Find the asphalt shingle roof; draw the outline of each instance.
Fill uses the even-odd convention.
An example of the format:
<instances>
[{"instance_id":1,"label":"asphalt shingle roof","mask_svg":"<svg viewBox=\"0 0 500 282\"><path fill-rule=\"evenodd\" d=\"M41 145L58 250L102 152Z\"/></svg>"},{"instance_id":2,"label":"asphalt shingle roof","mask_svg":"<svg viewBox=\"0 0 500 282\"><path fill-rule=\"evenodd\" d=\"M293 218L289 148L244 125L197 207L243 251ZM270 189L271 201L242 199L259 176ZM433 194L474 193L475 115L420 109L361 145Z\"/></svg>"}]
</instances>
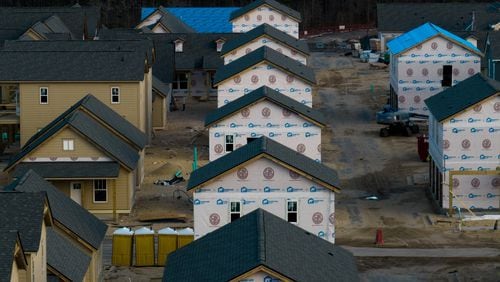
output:
<instances>
[{"instance_id":1,"label":"asphalt shingle roof","mask_svg":"<svg viewBox=\"0 0 500 282\"><path fill-rule=\"evenodd\" d=\"M5 31L0 33L0 41L16 39L24 33L29 28L37 22L46 20L53 16L57 16L70 32L74 35L75 39L82 39L84 35L84 23L87 22L86 29L91 37L94 31L99 28L100 16L100 7L0 7L0 30Z\"/></svg>"},{"instance_id":2,"label":"asphalt shingle roof","mask_svg":"<svg viewBox=\"0 0 500 282\"><path fill-rule=\"evenodd\" d=\"M91 259L91 257L82 251L67 239L59 234L52 228L47 228L47 264L72 281L82 281L88 269Z\"/></svg>"},{"instance_id":3,"label":"asphalt shingle roof","mask_svg":"<svg viewBox=\"0 0 500 282\"><path fill-rule=\"evenodd\" d=\"M87 137L92 143L131 170L135 169L138 163L139 157L138 150L134 148L119 137L113 132L106 128L93 118L79 109L65 116L56 123L49 123L46 127L42 129L43 133L37 139L26 145L22 149L18 154L14 155L5 170L7 170L28 155L32 151L59 131L65 127L69 126L81 134Z\"/></svg>"},{"instance_id":4,"label":"asphalt shingle roof","mask_svg":"<svg viewBox=\"0 0 500 282\"><path fill-rule=\"evenodd\" d=\"M4 189L9 191L32 192L38 192L42 191L46 193L51 207L53 219L59 222L67 228L96 249L99 249L104 238L108 226L102 222L95 216L79 205L66 195L33 171L29 171ZM22 193L25 194L35 194L33 193Z\"/></svg>"},{"instance_id":5,"label":"asphalt shingle roof","mask_svg":"<svg viewBox=\"0 0 500 282\"><path fill-rule=\"evenodd\" d=\"M4 192L0 192L0 221L0 229L3 233L6 230L16 230L20 233L21 242L26 252L37 252L39 248L44 217L44 209L46 201L46 192L34 193Z\"/></svg>"},{"instance_id":6,"label":"asphalt shingle roof","mask_svg":"<svg viewBox=\"0 0 500 282\"><path fill-rule=\"evenodd\" d=\"M401 53L426 41L429 39L439 35L460 45L465 48L469 49L471 51L481 55L481 51L475 46L471 43L464 39L452 33L445 30L434 24L430 23L426 23L401 35L392 40L387 43L389 50L392 54L397 54Z\"/></svg>"},{"instance_id":7,"label":"asphalt shingle roof","mask_svg":"<svg viewBox=\"0 0 500 282\"><path fill-rule=\"evenodd\" d=\"M13 178L20 178L27 172L30 170L34 170L38 174L44 178L48 179L63 178L80 179L97 178L95 179L104 178L116 178L119 174L120 164L116 162L79 162L75 161L73 162L22 162L17 164L12 174L11 174Z\"/></svg>"},{"instance_id":8,"label":"asphalt shingle roof","mask_svg":"<svg viewBox=\"0 0 500 282\"><path fill-rule=\"evenodd\" d=\"M495 24L500 22L500 13L498 9L494 7L495 3L469 3L449 2L447 3L381 3L377 4L377 20L378 30L384 32L405 32L427 22L431 22L440 26L445 29L453 32L466 30L472 24L472 14L475 13L475 26L474 30L488 30L490 24Z\"/></svg>"},{"instance_id":9,"label":"asphalt shingle roof","mask_svg":"<svg viewBox=\"0 0 500 282\"><path fill-rule=\"evenodd\" d=\"M51 122L45 127L36 133L26 142L24 146L27 146L51 129L53 125L57 124L70 114L80 109L83 109L89 112L117 132L123 137L128 140L140 149L144 148L146 144L146 138L145 134L124 118L92 95L88 94Z\"/></svg>"},{"instance_id":10,"label":"asphalt shingle roof","mask_svg":"<svg viewBox=\"0 0 500 282\"><path fill-rule=\"evenodd\" d=\"M301 21L301 17L300 13L292 9L287 6L282 4L277 1L273 0L256 0L241 8L231 13L230 18L231 21L263 5L267 5L276 10L295 19L300 22Z\"/></svg>"},{"instance_id":11,"label":"asphalt shingle roof","mask_svg":"<svg viewBox=\"0 0 500 282\"><path fill-rule=\"evenodd\" d=\"M12 266L14 262L15 258L14 256L16 243L20 243L20 239L17 231L0 230L0 281L11 281L12 270Z\"/></svg>"},{"instance_id":12,"label":"asphalt shingle roof","mask_svg":"<svg viewBox=\"0 0 500 282\"><path fill-rule=\"evenodd\" d=\"M233 39L225 43L220 54L224 55L262 36L266 35L270 37L283 44L287 45L291 48L295 50L303 53L307 55L309 54L308 46L306 41L297 39L265 23L245 33L241 33L240 35Z\"/></svg>"},{"instance_id":13,"label":"asphalt shingle roof","mask_svg":"<svg viewBox=\"0 0 500 282\"><path fill-rule=\"evenodd\" d=\"M359 281L357 266L353 255L348 251L310 233L260 208L239 219L216 230L172 253L168 257L162 281L229 281L256 268L261 265L284 276L292 281L313 281L318 282L325 281Z\"/></svg>"},{"instance_id":14,"label":"asphalt shingle roof","mask_svg":"<svg viewBox=\"0 0 500 282\"><path fill-rule=\"evenodd\" d=\"M500 32L498 31L493 31L488 33L487 37L489 41L490 45L489 55L491 56L491 59L498 60L500 60Z\"/></svg>"},{"instance_id":15,"label":"asphalt shingle roof","mask_svg":"<svg viewBox=\"0 0 500 282\"><path fill-rule=\"evenodd\" d=\"M266 46L263 46L228 64L220 67L216 72L214 80L214 84L218 84L223 81L232 77L260 63L265 61L312 84L316 84L314 71L310 68L301 63L282 54Z\"/></svg>"},{"instance_id":16,"label":"asphalt shingle roof","mask_svg":"<svg viewBox=\"0 0 500 282\"><path fill-rule=\"evenodd\" d=\"M489 79L479 73L425 100L425 102L433 116L440 122L470 107L495 94L500 92L500 82Z\"/></svg>"},{"instance_id":17,"label":"asphalt shingle roof","mask_svg":"<svg viewBox=\"0 0 500 282\"><path fill-rule=\"evenodd\" d=\"M171 91L171 87L165 83L155 76L153 74L152 79L152 86L154 90L155 90L161 95L165 97L167 97Z\"/></svg>"},{"instance_id":18,"label":"asphalt shingle roof","mask_svg":"<svg viewBox=\"0 0 500 282\"><path fill-rule=\"evenodd\" d=\"M261 155L267 155L282 162L295 169L310 176L312 181L320 181L331 186L325 188L340 190L339 185L339 180L336 171L301 154L275 141L266 137L261 137L232 152L223 156L192 172L187 186L187 190L193 189L221 175L239 165Z\"/></svg>"},{"instance_id":19,"label":"asphalt shingle roof","mask_svg":"<svg viewBox=\"0 0 500 282\"><path fill-rule=\"evenodd\" d=\"M172 33L192 33L196 31L188 25L168 10L161 6L158 9L158 11L161 15L159 22L160 23Z\"/></svg>"},{"instance_id":20,"label":"asphalt shingle roof","mask_svg":"<svg viewBox=\"0 0 500 282\"><path fill-rule=\"evenodd\" d=\"M213 111L206 116L205 121L205 126L209 126L214 123L227 117L248 106L256 103L261 100L266 99L303 117L318 123L324 126L326 124L326 120L322 113L303 104L266 86L263 86Z\"/></svg>"}]
</instances>

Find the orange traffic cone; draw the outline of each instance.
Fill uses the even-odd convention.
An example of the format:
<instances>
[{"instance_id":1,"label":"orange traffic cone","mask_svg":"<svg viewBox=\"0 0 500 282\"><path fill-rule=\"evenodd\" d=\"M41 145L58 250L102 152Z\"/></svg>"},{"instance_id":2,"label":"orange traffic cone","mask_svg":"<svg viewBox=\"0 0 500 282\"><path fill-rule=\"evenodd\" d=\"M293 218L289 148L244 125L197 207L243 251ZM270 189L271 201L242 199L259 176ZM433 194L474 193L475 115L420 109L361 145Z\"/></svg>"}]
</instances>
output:
<instances>
[{"instance_id":1,"label":"orange traffic cone","mask_svg":"<svg viewBox=\"0 0 500 282\"><path fill-rule=\"evenodd\" d=\"M382 229L378 228L380 229L377 229L375 242L376 245L381 246L384 244L383 234Z\"/></svg>"}]
</instances>

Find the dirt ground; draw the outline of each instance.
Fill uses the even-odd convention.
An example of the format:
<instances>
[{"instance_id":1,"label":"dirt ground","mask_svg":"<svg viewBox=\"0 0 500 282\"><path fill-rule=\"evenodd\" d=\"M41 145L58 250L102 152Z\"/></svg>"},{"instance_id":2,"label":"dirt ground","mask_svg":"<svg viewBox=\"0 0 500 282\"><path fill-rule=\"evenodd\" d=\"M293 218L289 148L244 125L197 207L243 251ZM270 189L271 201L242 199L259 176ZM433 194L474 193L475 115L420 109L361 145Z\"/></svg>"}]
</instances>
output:
<instances>
[{"instance_id":1,"label":"dirt ground","mask_svg":"<svg viewBox=\"0 0 500 282\"><path fill-rule=\"evenodd\" d=\"M500 231L493 231L494 222L481 223L475 231L458 231L457 220L435 214L425 193L428 165L418 159L416 137L398 137L379 138L378 132L381 127L375 123L375 114L387 100L389 75L388 69L372 69L369 65L351 57L346 57L341 53L312 53L311 64L316 71L318 86L314 99L315 107L324 113L330 124L323 132L323 163L337 170L341 179L341 193L337 195L336 218L336 243L340 245L357 246L373 246L376 230L382 229L385 243L384 247L412 248L463 247L500 247ZM192 167L194 146L198 149L199 166L208 161L208 137L203 125L205 115L216 108L216 101L194 101L188 101L186 111L175 111L168 114L168 128L156 132L152 146L146 149L145 179L136 195L136 204L131 216L121 217L115 226L151 226L156 230L167 226L174 227L192 226L192 205L188 194L185 190L186 182L171 186L160 186L152 184L155 180L169 178L178 170L182 170L184 178L188 179ZM363 257L358 259L362 281L497 281L500 276L500 259L464 259L458 258L436 259L408 258L375 258ZM163 268L118 268L106 266L106 281L157 281L161 276ZM365 200L366 196L377 196L379 200ZM109 253L105 263L109 264Z\"/></svg>"}]
</instances>

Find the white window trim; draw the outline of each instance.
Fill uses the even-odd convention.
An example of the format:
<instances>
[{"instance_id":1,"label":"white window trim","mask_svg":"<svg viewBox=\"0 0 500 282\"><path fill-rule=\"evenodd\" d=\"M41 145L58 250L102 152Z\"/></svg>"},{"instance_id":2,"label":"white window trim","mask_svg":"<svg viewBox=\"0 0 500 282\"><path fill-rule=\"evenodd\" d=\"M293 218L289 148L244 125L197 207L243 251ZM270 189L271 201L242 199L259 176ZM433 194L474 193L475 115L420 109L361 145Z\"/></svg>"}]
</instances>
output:
<instances>
[{"instance_id":1,"label":"white window trim","mask_svg":"<svg viewBox=\"0 0 500 282\"><path fill-rule=\"evenodd\" d=\"M111 86L110 98L111 104L120 104L121 100L121 91L120 87L114 86L112 88ZM118 93L117 98L118 96L118 102L114 102L113 99L113 89L118 89Z\"/></svg>"},{"instance_id":2,"label":"white window trim","mask_svg":"<svg viewBox=\"0 0 500 282\"><path fill-rule=\"evenodd\" d=\"M40 87L39 90L39 104L43 105L48 104L49 104L49 94L48 87ZM47 102L46 103L42 103L41 99L42 95L42 89L45 89L46 91Z\"/></svg>"},{"instance_id":3,"label":"white window trim","mask_svg":"<svg viewBox=\"0 0 500 282\"><path fill-rule=\"evenodd\" d=\"M99 204L108 203L109 196L108 193L108 186L107 179L95 179L92 181L93 185L93 193L92 195L93 199L93 203ZM95 190L96 192L95 181L98 180L103 180L106 184L106 201L96 201L95 198Z\"/></svg>"},{"instance_id":4,"label":"white window trim","mask_svg":"<svg viewBox=\"0 0 500 282\"><path fill-rule=\"evenodd\" d=\"M63 141L63 151L74 151L74 139L62 139ZM65 145L68 144L68 146Z\"/></svg>"},{"instance_id":5,"label":"white window trim","mask_svg":"<svg viewBox=\"0 0 500 282\"><path fill-rule=\"evenodd\" d=\"M241 201L229 201L229 218L230 222L232 222L231 219L231 215L234 214L239 214L239 218L243 217L242 216L242 205ZM233 203L239 203L239 212L232 212L231 208L232 204Z\"/></svg>"},{"instance_id":6,"label":"white window trim","mask_svg":"<svg viewBox=\"0 0 500 282\"><path fill-rule=\"evenodd\" d=\"M299 224L299 204L298 200L292 199L287 199L285 208L286 216L286 221L292 224ZM288 205L290 202L294 202L296 203L297 211L293 212L294 211L288 211ZM296 213L296 222L290 222L288 221L288 217L289 213Z\"/></svg>"}]
</instances>

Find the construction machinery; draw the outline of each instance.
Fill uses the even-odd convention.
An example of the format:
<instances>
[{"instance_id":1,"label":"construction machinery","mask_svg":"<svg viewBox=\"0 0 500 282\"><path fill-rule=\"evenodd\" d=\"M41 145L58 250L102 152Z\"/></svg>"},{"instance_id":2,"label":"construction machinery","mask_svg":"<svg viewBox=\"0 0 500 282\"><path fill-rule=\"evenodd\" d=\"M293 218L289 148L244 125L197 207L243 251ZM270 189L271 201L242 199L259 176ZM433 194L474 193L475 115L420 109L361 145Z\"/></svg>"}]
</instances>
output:
<instances>
[{"instance_id":1,"label":"construction machinery","mask_svg":"<svg viewBox=\"0 0 500 282\"><path fill-rule=\"evenodd\" d=\"M380 133L379 133L381 137L387 137L391 135L401 134L405 136L410 136L413 134L419 133L419 129L418 122L426 122L429 116L415 113L394 110L390 105L384 105L383 111L377 112L376 116L376 120L378 124L386 125L386 127L380 129Z\"/></svg>"}]
</instances>

